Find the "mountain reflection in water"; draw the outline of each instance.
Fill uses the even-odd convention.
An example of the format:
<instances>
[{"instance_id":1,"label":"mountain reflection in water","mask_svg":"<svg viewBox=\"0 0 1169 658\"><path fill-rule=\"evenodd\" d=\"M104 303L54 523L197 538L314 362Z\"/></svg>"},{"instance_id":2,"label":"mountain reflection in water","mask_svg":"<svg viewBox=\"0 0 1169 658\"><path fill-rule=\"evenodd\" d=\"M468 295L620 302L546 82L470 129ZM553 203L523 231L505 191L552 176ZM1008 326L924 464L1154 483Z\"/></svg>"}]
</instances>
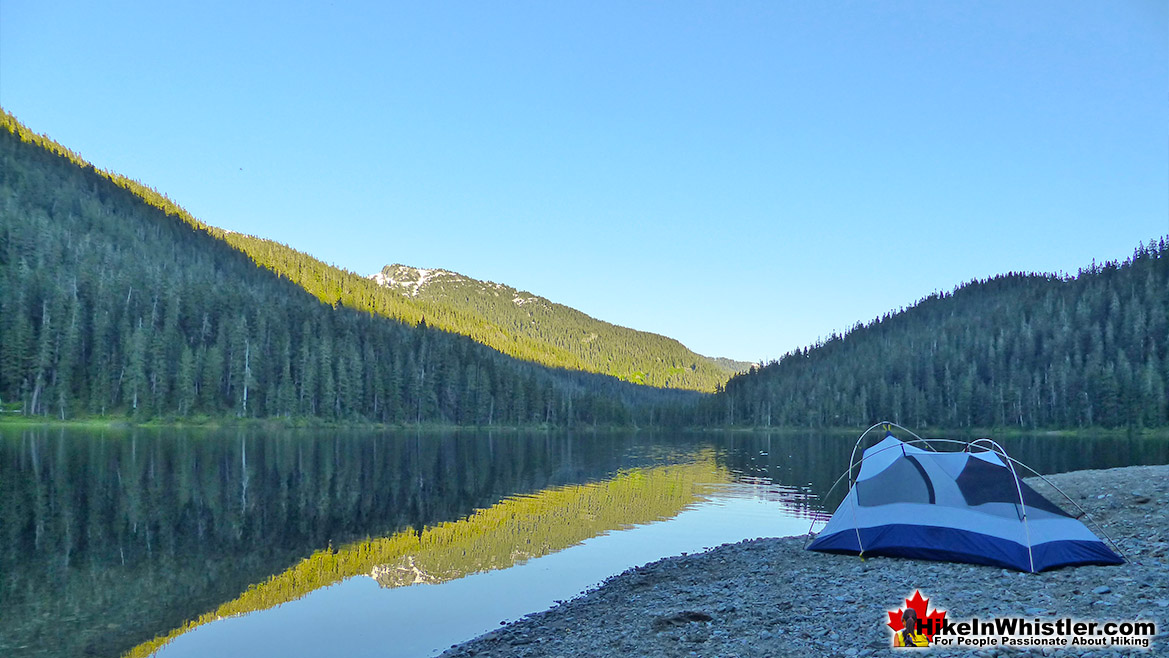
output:
<instances>
[{"instance_id":1,"label":"mountain reflection in water","mask_svg":"<svg viewBox=\"0 0 1169 658\"><path fill-rule=\"evenodd\" d=\"M350 544L336 550L320 550L290 569L252 587L238 597L167 636L135 648L129 656L149 656L162 644L196 626L227 617L267 609L302 597L311 592L356 575L370 575L383 587L442 583L476 573L507 568L568 547L610 531L669 518L700 499L704 483L726 482L730 474L716 466L709 450L692 463L633 469L599 482L550 488L533 494L510 497L486 509L477 510L465 519Z\"/></svg>"},{"instance_id":2,"label":"mountain reflection in water","mask_svg":"<svg viewBox=\"0 0 1169 658\"><path fill-rule=\"evenodd\" d=\"M145 655L171 637L218 617L247 626L240 614L293 602L320 613L326 599L338 610L337 596L377 581L371 601L416 588L391 586L454 581L438 587L495 587L505 576L461 576L476 572L511 573L510 564L601 563L601 545L629 560L648 561L671 553L639 553L622 534L651 537L662 551L697 550L721 537L804 533L810 516L828 512L836 502L818 500L846 466L854 439L803 434L758 435L557 434L237 431L1 429L0 444L0 656ZM1029 439L1007 445L1012 454L1046 471L1169 461L1164 441ZM673 520L615 534L610 531L667 518ZM599 565L582 587L609 576ZM308 594L334 582L327 597ZM775 520L799 518L800 524L779 526Z\"/></svg>"}]
</instances>

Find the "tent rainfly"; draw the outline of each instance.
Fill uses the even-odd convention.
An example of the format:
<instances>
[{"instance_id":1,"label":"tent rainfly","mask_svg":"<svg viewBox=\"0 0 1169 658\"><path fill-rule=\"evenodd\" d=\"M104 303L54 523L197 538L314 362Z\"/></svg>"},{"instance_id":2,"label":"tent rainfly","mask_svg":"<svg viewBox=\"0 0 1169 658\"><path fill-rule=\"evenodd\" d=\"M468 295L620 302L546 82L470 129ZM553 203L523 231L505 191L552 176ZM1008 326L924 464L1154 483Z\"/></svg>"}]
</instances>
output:
<instances>
[{"instance_id":1,"label":"tent rainfly","mask_svg":"<svg viewBox=\"0 0 1169 658\"><path fill-rule=\"evenodd\" d=\"M864 451L856 479L839 508L806 549L834 553L891 556L992 565L1033 573L1069 565L1113 565L1124 561L1084 525L1021 481L1016 473L1013 460L995 442L985 439L971 443L948 441L966 446L962 451L938 452L896 439L883 422L887 437Z\"/></svg>"}]
</instances>

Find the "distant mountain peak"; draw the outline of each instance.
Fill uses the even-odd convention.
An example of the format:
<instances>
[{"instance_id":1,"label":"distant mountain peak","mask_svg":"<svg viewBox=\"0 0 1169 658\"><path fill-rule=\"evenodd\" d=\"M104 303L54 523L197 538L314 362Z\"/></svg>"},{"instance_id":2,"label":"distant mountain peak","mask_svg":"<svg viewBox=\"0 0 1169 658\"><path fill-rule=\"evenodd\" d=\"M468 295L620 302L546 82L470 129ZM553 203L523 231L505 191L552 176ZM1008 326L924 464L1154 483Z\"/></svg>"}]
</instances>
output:
<instances>
[{"instance_id":1,"label":"distant mountain peak","mask_svg":"<svg viewBox=\"0 0 1169 658\"><path fill-rule=\"evenodd\" d=\"M441 318L444 325L515 356L573 370L582 370L611 375L629 381L656 386L710 391L725 383L731 374L744 371L751 365L726 359L713 359L694 353L674 339L615 325L530 292L503 284L480 280L450 270L421 268L395 263L368 278L384 290L407 299L426 318Z\"/></svg>"},{"instance_id":2,"label":"distant mountain peak","mask_svg":"<svg viewBox=\"0 0 1169 658\"><path fill-rule=\"evenodd\" d=\"M368 277L380 286L396 290L407 296L416 297L437 284L463 286L476 288L479 293L490 293L497 297L502 293L511 295L513 303L518 307L535 302L541 302L547 305L552 303L545 298L501 284L472 278L453 271L438 268L432 269L421 268L400 264L386 265L380 272Z\"/></svg>"},{"instance_id":3,"label":"distant mountain peak","mask_svg":"<svg viewBox=\"0 0 1169 658\"><path fill-rule=\"evenodd\" d=\"M380 272L368 277L380 286L397 289L415 298L422 288L437 281L452 282L470 281L471 280L457 273L442 269L431 269L421 268L400 264L386 265Z\"/></svg>"}]
</instances>

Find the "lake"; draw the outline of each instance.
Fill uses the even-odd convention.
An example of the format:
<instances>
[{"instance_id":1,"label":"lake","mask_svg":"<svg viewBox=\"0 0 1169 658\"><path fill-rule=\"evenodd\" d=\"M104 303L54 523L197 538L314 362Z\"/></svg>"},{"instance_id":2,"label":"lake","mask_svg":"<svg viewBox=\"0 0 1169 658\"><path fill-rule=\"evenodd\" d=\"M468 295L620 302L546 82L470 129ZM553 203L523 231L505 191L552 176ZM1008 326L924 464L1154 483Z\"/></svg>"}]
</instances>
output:
<instances>
[{"instance_id":1,"label":"lake","mask_svg":"<svg viewBox=\"0 0 1169 658\"><path fill-rule=\"evenodd\" d=\"M633 566L748 538L805 534L814 520L826 518L844 494L843 485L825 497L847 464L856 438L808 433L706 433L691 435L632 433L411 432L5 428L0 430L0 655L9 656L374 656L428 656L528 614L547 608ZM1024 437L1001 441L1010 454L1043 473L1169 462L1169 443L1162 439Z\"/></svg>"}]
</instances>

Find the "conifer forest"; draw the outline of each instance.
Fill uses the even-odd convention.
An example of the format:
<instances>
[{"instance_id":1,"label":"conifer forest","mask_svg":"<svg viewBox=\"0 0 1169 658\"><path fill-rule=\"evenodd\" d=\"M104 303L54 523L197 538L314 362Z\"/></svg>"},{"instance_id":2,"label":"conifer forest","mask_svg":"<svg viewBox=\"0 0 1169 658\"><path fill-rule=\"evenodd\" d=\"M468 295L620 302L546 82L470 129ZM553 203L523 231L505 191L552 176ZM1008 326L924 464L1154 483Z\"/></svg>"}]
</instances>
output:
<instances>
[{"instance_id":1,"label":"conifer forest","mask_svg":"<svg viewBox=\"0 0 1169 658\"><path fill-rule=\"evenodd\" d=\"M0 131L0 408L7 414L60 419L120 418L134 421L231 418L316 419L362 423L437 423L454 425L824 427L860 426L888 417L919 427L1152 428L1169 426L1169 244L1160 236L1138 246L1128 261L1088 265L1073 276L1016 272L970 282L740 374L700 357L661 337L614 334L613 340L633 343L589 348L588 363L532 339L514 339L470 310L416 301L270 240L223 231L196 220L165 196L140 183L95 168L61 145L31 132L5 112ZM713 395L665 387L672 380L689 389L716 384ZM677 379L693 371L706 379ZM657 372L641 363L661 363Z\"/></svg>"}]
</instances>

